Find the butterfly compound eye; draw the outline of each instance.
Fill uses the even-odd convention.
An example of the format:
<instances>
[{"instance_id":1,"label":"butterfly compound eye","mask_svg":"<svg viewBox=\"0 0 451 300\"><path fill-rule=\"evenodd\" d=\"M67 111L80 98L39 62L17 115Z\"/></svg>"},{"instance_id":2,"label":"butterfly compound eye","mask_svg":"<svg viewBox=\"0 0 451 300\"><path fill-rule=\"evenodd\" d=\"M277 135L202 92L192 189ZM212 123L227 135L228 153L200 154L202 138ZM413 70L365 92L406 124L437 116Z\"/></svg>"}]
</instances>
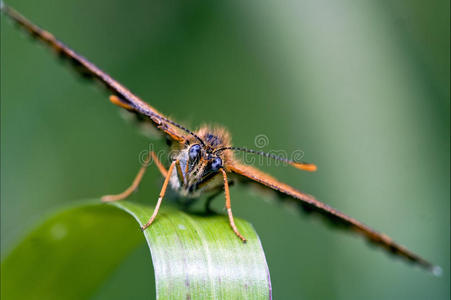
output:
<instances>
[{"instance_id":1,"label":"butterfly compound eye","mask_svg":"<svg viewBox=\"0 0 451 300\"><path fill-rule=\"evenodd\" d=\"M189 156L190 160L194 160L198 159L201 153L201 146L198 144L194 144L196 145L192 145L189 150Z\"/></svg>"},{"instance_id":2,"label":"butterfly compound eye","mask_svg":"<svg viewBox=\"0 0 451 300\"><path fill-rule=\"evenodd\" d=\"M222 160L218 157L215 158L214 157L211 163L211 167L212 171L216 172L217 171L222 167Z\"/></svg>"}]
</instances>

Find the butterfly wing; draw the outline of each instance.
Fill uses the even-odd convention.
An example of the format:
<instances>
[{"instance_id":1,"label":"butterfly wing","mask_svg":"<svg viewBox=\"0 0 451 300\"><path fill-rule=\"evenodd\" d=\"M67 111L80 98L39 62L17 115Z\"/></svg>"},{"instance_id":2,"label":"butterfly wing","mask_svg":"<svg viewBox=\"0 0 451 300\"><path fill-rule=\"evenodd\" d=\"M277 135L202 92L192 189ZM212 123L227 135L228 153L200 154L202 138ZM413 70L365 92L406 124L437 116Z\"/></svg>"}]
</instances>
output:
<instances>
[{"instance_id":1,"label":"butterfly wing","mask_svg":"<svg viewBox=\"0 0 451 300\"><path fill-rule=\"evenodd\" d=\"M111 98L112 102L124 108L137 114L147 116L146 121L150 120L151 123L163 132L167 134L170 138L178 142L183 142L185 138L179 125L170 120L151 106L143 101L114 79L95 65L57 39L50 33L35 25L13 9L3 4L1 10L31 35L53 49L61 57L69 60L73 65L77 71L85 77L95 79L105 86L109 91L115 95Z\"/></svg>"},{"instance_id":2,"label":"butterfly wing","mask_svg":"<svg viewBox=\"0 0 451 300\"><path fill-rule=\"evenodd\" d=\"M372 243L386 250L395 255L403 257L410 261L419 265L430 271L436 272L439 269L429 262L395 242L386 235L378 232L358 221L323 203L317 200L312 196L301 192L288 185L281 182L269 175L251 166L238 163L235 163L227 167L230 171L238 175L244 179L250 180L275 191L281 194L299 200L307 208L322 215L330 221L344 226L344 228L352 230L364 236Z\"/></svg>"}]
</instances>

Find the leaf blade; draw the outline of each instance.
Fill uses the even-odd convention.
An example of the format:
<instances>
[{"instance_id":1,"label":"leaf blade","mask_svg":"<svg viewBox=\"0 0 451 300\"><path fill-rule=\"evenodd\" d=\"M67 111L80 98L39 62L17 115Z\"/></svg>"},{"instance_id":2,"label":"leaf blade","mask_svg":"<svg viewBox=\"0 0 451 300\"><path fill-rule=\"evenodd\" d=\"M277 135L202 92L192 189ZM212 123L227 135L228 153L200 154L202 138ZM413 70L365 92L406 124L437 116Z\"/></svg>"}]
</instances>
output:
<instances>
[{"instance_id":1,"label":"leaf blade","mask_svg":"<svg viewBox=\"0 0 451 300\"><path fill-rule=\"evenodd\" d=\"M221 215L207 216L189 215L183 212L168 208L161 210L156 220L151 227L144 231L145 236L151 250L154 267L158 297L164 299L172 296L174 285L178 290L180 299L188 296L194 299L233 298L246 296L252 299L267 299L271 297L271 287L269 271L260 241L253 227L248 223L239 219L234 220L242 233L249 241L245 244L237 238L229 226L227 217ZM117 202L112 205L132 211L146 210L144 214L138 214L134 216L141 225L145 224L154 208L144 207L136 209L136 204L129 202ZM203 263L204 269L199 269L199 262ZM207 284L205 278L210 278ZM165 280L170 276L172 280Z\"/></svg>"},{"instance_id":2,"label":"leaf blade","mask_svg":"<svg viewBox=\"0 0 451 300\"><path fill-rule=\"evenodd\" d=\"M104 205L95 200L63 211L50 217L30 233L2 262L2 299L80 299L89 298L123 259L143 241L139 228L129 215L133 216L140 224L145 223L153 212L153 208L125 201ZM155 223L143 233L150 247L154 268L158 299L195 299L212 298L231 299L238 298L267 299L271 297L271 290L269 272L262 247L257 235L250 224L240 220L236 220L237 225L250 241L244 245L233 233L225 216L204 216L192 215L170 208L161 209Z\"/></svg>"}]
</instances>

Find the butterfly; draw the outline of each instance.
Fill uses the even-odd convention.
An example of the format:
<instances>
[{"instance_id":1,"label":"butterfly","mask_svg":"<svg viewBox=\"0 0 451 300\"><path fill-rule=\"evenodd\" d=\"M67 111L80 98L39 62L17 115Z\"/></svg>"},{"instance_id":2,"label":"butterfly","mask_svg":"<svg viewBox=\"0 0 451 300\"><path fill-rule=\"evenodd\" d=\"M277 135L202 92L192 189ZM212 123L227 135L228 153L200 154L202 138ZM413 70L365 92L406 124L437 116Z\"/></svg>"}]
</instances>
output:
<instances>
[{"instance_id":1,"label":"butterfly","mask_svg":"<svg viewBox=\"0 0 451 300\"><path fill-rule=\"evenodd\" d=\"M231 206L231 199L229 186L232 178L244 183L254 183L265 189L274 191L281 196L292 198L297 201L306 209L317 213L333 223L338 224L365 237L367 240L393 254L404 258L438 275L441 267L435 266L423 258L397 243L387 236L374 230L366 225L319 201L311 195L301 192L258 169L242 162L234 156L236 152L245 152L284 162L298 169L311 172L316 170L316 165L308 163L294 161L273 154L240 147L236 147L231 144L230 135L226 129L218 126L212 127L207 125L193 131L170 119L153 107L142 100L106 73L57 39L50 33L33 24L13 9L3 4L1 10L30 34L51 48L61 57L70 61L83 76L99 81L112 93L109 99L112 103L136 115L140 121L147 123L157 129L169 142L174 154L171 159L170 165L167 169L153 151L149 151L144 163L130 186L123 192L119 194L102 196L102 201L107 202L116 201L127 198L138 186L151 160L155 163L164 180L154 212L146 224L142 226L143 231L149 228L155 220L169 185L183 197L196 198L204 194L212 194L225 193L225 205L231 229L238 238L246 243L246 238L241 234L235 224Z\"/></svg>"}]
</instances>

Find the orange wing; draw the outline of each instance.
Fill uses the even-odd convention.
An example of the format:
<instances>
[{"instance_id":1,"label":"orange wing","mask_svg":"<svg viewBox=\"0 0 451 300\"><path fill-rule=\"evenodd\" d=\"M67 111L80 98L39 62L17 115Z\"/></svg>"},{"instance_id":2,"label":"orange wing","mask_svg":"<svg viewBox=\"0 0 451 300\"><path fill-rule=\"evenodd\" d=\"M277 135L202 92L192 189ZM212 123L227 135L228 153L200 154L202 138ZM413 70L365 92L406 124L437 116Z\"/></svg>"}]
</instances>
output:
<instances>
[{"instance_id":1,"label":"orange wing","mask_svg":"<svg viewBox=\"0 0 451 300\"><path fill-rule=\"evenodd\" d=\"M288 185L281 182L267 174L251 166L237 163L227 166L229 170L246 178L256 182L278 192L291 197L300 201L309 208L319 213L331 221L345 226L363 235L371 242L394 254L405 258L410 261L419 265L435 274L440 273L440 267L434 265L402 246L394 242L391 238L372 229L364 224L317 200L312 196L301 192Z\"/></svg>"},{"instance_id":2,"label":"orange wing","mask_svg":"<svg viewBox=\"0 0 451 300\"><path fill-rule=\"evenodd\" d=\"M179 142L184 142L185 138L181 131L190 132L178 124L168 119L154 108L137 97L122 85L85 58L74 51L58 40L50 33L33 24L28 20L13 9L7 6L1 2L1 10L13 20L27 31L34 37L38 39L55 50L58 55L71 61L75 68L79 72L84 76L94 78L101 82L104 86L112 92L115 96L110 98L113 103L126 109L149 117L153 124L159 129L167 134L171 138Z\"/></svg>"}]
</instances>

